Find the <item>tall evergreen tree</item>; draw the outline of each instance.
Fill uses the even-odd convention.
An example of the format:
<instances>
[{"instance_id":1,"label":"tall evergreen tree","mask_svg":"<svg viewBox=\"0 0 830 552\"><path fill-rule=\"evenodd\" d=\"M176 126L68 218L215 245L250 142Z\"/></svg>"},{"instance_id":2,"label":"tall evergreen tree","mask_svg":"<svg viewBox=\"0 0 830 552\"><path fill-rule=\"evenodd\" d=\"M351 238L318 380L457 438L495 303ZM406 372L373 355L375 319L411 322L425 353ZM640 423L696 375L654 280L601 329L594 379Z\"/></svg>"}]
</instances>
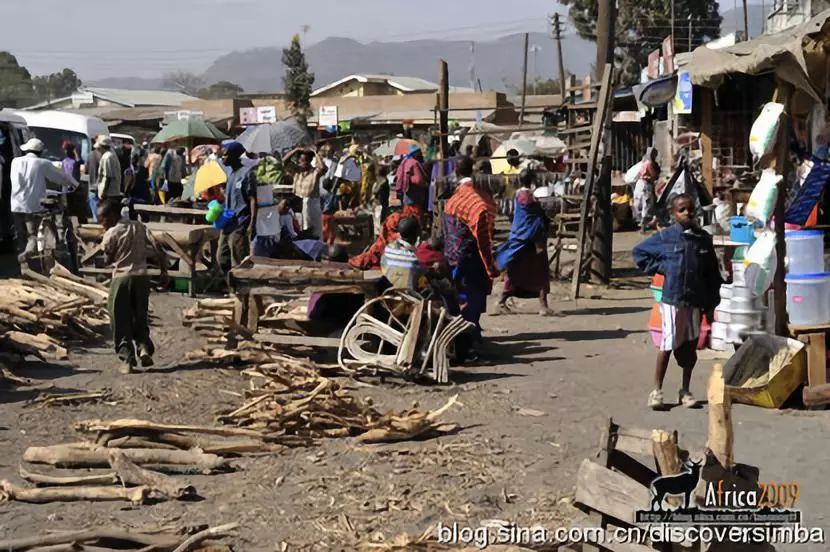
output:
<instances>
[{"instance_id":1,"label":"tall evergreen tree","mask_svg":"<svg viewBox=\"0 0 830 552\"><path fill-rule=\"evenodd\" d=\"M33 100L33 87L31 75L27 69L19 64L15 56L8 52L0 51L0 108L5 107L13 108L28 105Z\"/></svg>"},{"instance_id":2,"label":"tall evergreen tree","mask_svg":"<svg viewBox=\"0 0 830 552\"><path fill-rule=\"evenodd\" d=\"M689 24L691 20L691 42L693 48L720 36L721 19L718 0L618 0L615 27L616 63L621 72L621 81L627 84L638 82L641 68L647 66L648 54L661 46L662 40L671 35L672 1L674 5L675 52L686 52L689 42ZM598 6L597 0L558 0L569 7L569 15L579 35L586 39L596 41L596 30Z\"/></svg>"},{"instance_id":3,"label":"tall evergreen tree","mask_svg":"<svg viewBox=\"0 0 830 552\"><path fill-rule=\"evenodd\" d=\"M300 41L300 35L294 35L290 47L283 49L282 62L286 69L283 79L285 93L293 115L301 126L305 127L309 118L312 114L310 99L315 78L314 74L310 72Z\"/></svg>"}]
</instances>

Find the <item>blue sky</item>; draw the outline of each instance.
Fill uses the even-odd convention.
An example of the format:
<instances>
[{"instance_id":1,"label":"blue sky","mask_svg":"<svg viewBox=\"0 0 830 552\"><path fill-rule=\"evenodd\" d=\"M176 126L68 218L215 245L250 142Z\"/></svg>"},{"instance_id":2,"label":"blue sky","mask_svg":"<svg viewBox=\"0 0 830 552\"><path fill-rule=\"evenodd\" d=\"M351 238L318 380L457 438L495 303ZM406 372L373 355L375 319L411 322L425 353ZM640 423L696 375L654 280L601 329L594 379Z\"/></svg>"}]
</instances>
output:
<instances>
[{"instance_id":1,"label":"blue sky","mask_svg":"<svg viewBox=\"0 0 830 552\"><path fill-rule=\"evenodd\" d=\"M69 4L64 0L0 0L3 4L3 22L37 21L37 33L32 32L32 25L5 25L0 38L0 50L9 50L35 74L52 72L64 67L75 68L84 80L113 76L153 77L176 69L202 71L216 58L229 51L284 44L307 25L306 41L312 43L329 36L343 36L363 41L397 41L416 38L482 40L519 32L546 30L545 16L555 10L566 11L552 0L284 0L144 0L137 2L122 0L76 0ZM731 9L736 0L721 0L722 10Z\"/></svg>"}]
</instances>

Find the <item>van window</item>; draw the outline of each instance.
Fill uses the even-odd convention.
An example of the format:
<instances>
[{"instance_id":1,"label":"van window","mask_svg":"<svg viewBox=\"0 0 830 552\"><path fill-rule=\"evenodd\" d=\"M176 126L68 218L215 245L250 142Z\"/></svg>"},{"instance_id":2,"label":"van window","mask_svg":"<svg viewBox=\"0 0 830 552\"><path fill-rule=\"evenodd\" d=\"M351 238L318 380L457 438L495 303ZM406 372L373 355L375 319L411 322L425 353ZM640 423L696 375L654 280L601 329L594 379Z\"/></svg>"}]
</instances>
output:
<instances>
[{"instance_id":1,"label":"van window","mask_svg":"<svg viewBox=\"0 0 830 552\"><path fill-rule=\"evenodd\" d=\"M46 151L43 157L53 160L60 160L64 157L63 146L64 141L68 141L74 144L83 161L86 162L89 156L91 146L90 140L86 135L79 133L65 130L34 126L29 128L36 137L43 141L46 146Z\"/></svg>"}]
</instances>

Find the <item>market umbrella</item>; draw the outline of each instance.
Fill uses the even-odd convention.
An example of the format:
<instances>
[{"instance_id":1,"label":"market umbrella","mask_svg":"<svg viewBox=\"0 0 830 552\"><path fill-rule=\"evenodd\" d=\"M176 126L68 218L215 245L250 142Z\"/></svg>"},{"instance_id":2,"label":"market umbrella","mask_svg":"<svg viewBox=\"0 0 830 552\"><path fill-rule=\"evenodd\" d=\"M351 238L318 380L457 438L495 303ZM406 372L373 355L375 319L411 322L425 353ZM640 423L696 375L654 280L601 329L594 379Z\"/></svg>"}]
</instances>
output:
<instances>
[{"instance_id":1,"label":"market umbrella","mask_svg":"<svg viewBox=\"0 0 830 552\"><path fill-rule=\"evenodd\" d=\"M160 132L152 139L152 143L167 143L179 141L186 141L190 142L197 141L217 143L229 137L217 129L212 123L198 119L183 119L174 121L164 126Z\"/></svg>"},{"instance_id":2,"label":"market umbrella","mask_svg":"<svg viewBox=\"0 0 830 552\"><path fill-rule=\"evenodd\" d=\"M514 149L518 151L521 156L528 156L536 154L537 150L534 142L527 140L509 140L502 143L493 153L491 161L492 170L493 174L502 174L510 168L506 158L509 150Z\"/></svg>"},{"instance_id":3,"label":"market umbrella","mask_svg":"<svg viewBox=\"0 0 830 552\"><path fill-rule=\"evenodd\" d=\"M308 132L293 121L288 120L275 123L258 125L249 127L237 137L236 141L243 145L248 152L255 153L266 153L283 152L299 145L310 145L312 142Z\"/></svg>"},{"instance_id":4,"label":"market umbrella","mask_svg":"<svg viewBox=\"0 0 830 552\"><path fill-rule=\"evenodd\" d=\"M195 177L194 192L197 196L203 192L215 186L227 183L227 174L217 161L209 161L198 170Z\"/></svg>"}]
</instances>

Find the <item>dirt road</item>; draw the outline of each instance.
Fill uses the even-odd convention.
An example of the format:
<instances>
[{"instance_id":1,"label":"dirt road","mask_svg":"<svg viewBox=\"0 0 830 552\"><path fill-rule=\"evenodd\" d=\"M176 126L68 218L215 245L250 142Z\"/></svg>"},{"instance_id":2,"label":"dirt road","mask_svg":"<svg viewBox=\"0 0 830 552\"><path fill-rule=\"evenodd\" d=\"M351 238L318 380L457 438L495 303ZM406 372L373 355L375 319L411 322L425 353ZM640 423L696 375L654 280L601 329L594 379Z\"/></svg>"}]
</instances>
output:
<instances>
[{"instance_id":1,"label":"dirt road","mask_svg":"<svg viewBox=\"0 0 830 552\"><path fill-rule=\"evenodd\" d=\"M373 447L359 446L347 439L329 440L316 447L291 450L286 454L240 459L234 473L189 478L204 500L197 502L170 502L134 507L105 503L31 505L15 503L0 505L0 537L22 536L92 524L128 526L241 522L242 528L233 542L236 550L278 550L286 542L288 549L353 550L357 543L390 542L403 533L416 537L438 523L476 525L482 520L498 519L557 528L578 516L569 503L579 462L595 452L600 428L612 417L620 424L679 430L683 446L694 449L704 446L707 411L677 408L659 414L645 409L655 353L644 325L651 302L641 277L618 282L619 289L603 292L602 298L552 304L565 316L544 319L532 314L492 316L483 321L488 341L482 365L456 371L453 385L442 387L385 384L369 387L350 384L358 395L370 396L381 410L408 407L436 408L457 392L460 403L446 417L462 425L460 433L431 441ZM17 481L18 462L25 447L76 440L71 424L79 419L133 417L163 422L211 424L218 409L239 404L238 393L247 387L247 379L233 370L192 369L180 362L185 352L200 346L198 338L180 324L180 312L191 300L176 294L153 296L156 323L153 333L159 349L158 366L150 372L124 376L116 374L114 357L107 347L74 354L70 362L54 365L30 363L20 373L65 390L111 388L114 403L40 408L25 403L37 393L3 389L0 396L0 477ZM799 481L805 524L830 529L830 501L825 476L830 417L826 412L769 411L737 405L734 413L737 460L760 466L762 481ZM711 361L701 361L693 382L693 392L705 398L704 384ZM679 370L672 364L666 386L667 399L679 386ZM636 238L628 235L615 246L622 251ZM535 313L533 302L521 304L527 313ZM826 550L801 546L792 550Z\"/></svg>"}]
</instances>

